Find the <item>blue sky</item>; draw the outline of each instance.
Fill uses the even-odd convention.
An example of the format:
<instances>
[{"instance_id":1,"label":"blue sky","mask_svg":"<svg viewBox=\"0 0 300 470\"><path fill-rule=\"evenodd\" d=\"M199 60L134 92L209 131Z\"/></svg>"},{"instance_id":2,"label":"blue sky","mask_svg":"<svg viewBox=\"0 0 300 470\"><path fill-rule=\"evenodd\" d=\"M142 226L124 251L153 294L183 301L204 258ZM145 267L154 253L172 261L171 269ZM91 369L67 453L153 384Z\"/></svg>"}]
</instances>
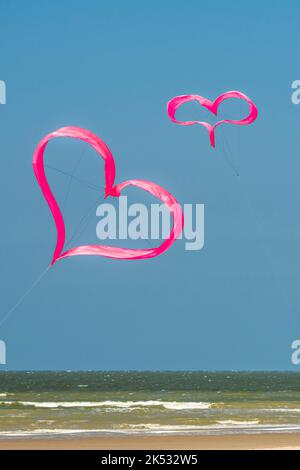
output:
<instances>
[{"instance_id":1,"label":"blue sky","mask_svg":"<svg viewBox=\"0 0 300 470\"><path fill-rule=\"evenodd\" d=\"M291 83L299 77L298 51L300 2L239 2L233 1L198 2L79 1L54 3L49 1L13 2L1 0L0 77L7 84L7 105L0 106L1 202L1 286L0 321L51 261L56 235L53 221L33 175L31 161L35 146L46 133L64 125L78 125L96 132L111 148L117 163L117 183L131 177L152 180L170 190L181 203L205 203L205 245L202 251L187 252L180 240L164 256L144 262L121 262L95 257L77 257L59 262L50 270L1 327L0 336L7 344L7 369L298 369L290 363L292 340L300 338L299 305L300 301L299 198L300 157L299 152L300 107L291 104ZM210 149L207 131L197 126L185 128L170 123L165 110L167 101L175 95L189 93L200 94L212 99L221 93L233 89L241 90L253 99L259 108L259 117L253 125L240 128L221 125L216 132L217 150ZM73 181L64 212L68 230L72 230L96 196ZM47 163L70 172L84 145L61 140L53 143L47 152ZM87 148L75 174L103 187L103 165ZM49 170L49 177L59 200L63 202L68 186L68 178ZM204 110L191 104L178 112L178 117L215 120ZM225 102L220 111L222 116L239 116L246 108ZM95 233L96 217L92 215L89 228L80 235L80 242L90 242ZM230 160L241 176L235 175L222 150L224 138L230 146ZM134 202L146 202L143 193L131 192Z\"/></svg>"}]
</instances>

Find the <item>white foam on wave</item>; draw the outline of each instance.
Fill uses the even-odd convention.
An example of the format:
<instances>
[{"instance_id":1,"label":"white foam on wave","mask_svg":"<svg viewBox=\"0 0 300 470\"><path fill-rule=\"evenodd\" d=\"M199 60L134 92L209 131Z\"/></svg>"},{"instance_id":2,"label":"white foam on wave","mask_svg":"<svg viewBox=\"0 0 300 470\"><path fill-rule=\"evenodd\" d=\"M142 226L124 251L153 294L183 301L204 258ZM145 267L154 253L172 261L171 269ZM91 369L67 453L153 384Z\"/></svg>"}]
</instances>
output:
<instances>
[{"instance_id":1,"label":"white foam on wave","mask_svg":"<svg viewBox=\"0 0 300 470\"><path fill-rule=\"evenodd\" d=\"M221 421L217 424L205 425L165 425L151 424L129 425L130 433L161 434L204 434L202 435L211 434L229 434L242 433L246 434L265 433L296 432L300 432L300 425L284 424L286 425L259 424L259 421L243 421L225 420Z\"/></svg>"},{"instance_id":2,"label":"white foam on wave","mask_svg":"<svg viewBox=\"0 0 300 470\"><path fill-rule=\"evenodd\" d=\"M0 436L5 437L19 437L34 436L57 435L68 435L77 434L94 433L98 433L104 430L100 430L94 429L89 430L77 429L35 429L37 430L24 431L26 430L6 431L2 431L0 432Z\"/></svg>"},{"instance_id":3,"label":"white foam on wave","mask_svg":"<svg viewBox=\"0 0 300 470\"><path fill-rule=\"evenodd\" d=\"M19 405L40 408L79 408L77 407L86 408L97 408L101 407L131 409L153 407L162 407L171 410L190 410L209 409L212 405L212 403L202 402L177 402L153 400L143 401L115 401L107 400L98 402L84 401L60 402L42 402L20 401L1 401L0 405Z\"/></svg>"},{"instance_id":4,"label":"white foam on wave","mask_svg":"<svg viewBox=\"0 0 300 470\"><path fill-rule=\"evenodd\" d=\"M281 412L287 412L296 413L300 413L300 408L269 408L271 409L267 409L264 411Z\"/></svg>"},{"instance_id":5,"label":"white foam on wave","mask_svg":"<svg viewBox=\"0 0 300 470\"><path fill-rule=\"evenodd\" d=\"M117 434L122 435L166 435L173 434L182 435L186 434L193 435L210 435L244 433L244 434L267 433L300 432L300 425L281 425L247 424L240 422L237 424L215 424L203 426L191 425L168 425L150 424L130 425L122 428L102 429L38 429L27 431L28 430L0 431L0 438L14 437L16 438L20 437L45 436L52 436L91 435L113 435Z\"/></svg>"},{"instance_id":6,"label":"white foam on wave","mask_svg":"<svg viewBox=\"0 0 300 470\"><path fill-rule=\"evenodd\" d=\"M239 426L249 426L259 424L259 420L251 420L247 421L239 420L220 420L216 422L221 425L228 426L236 425Z\"/></svg>"},{"instance_id":7,"label":"white foam on wave","mask_svg":"<svg viewBox=\"0 0 300 470\"><path fill-rule=\"evenodd\" d=\"M161 402L163 407L167 409L174 410L190 410L209 409L212 405L212 403L202 402Z\"/></svg>"}]
</instances>

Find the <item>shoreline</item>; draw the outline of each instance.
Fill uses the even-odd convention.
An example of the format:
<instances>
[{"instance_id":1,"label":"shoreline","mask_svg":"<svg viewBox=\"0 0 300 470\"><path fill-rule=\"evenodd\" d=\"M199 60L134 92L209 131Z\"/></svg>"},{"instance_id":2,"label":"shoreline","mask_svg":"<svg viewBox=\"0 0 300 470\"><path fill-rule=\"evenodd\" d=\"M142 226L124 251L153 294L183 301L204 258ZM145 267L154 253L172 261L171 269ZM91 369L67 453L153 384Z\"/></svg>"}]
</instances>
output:
<instances>
[{"instance_id":1,"label":"shoreline","mask_svg":"<svg viewBox=\"0 0 300 470\"><path fill-rule=\"evenodd\" d=\"M158 436L117 436L112 437L108 436L94 437L50 438L7 438L0 440L0 450L112 450L273 450L300 450L300 434L294 433L278 433L276 434L268 433L266 434L194 435Z\"/></svg>"}]
</instances>

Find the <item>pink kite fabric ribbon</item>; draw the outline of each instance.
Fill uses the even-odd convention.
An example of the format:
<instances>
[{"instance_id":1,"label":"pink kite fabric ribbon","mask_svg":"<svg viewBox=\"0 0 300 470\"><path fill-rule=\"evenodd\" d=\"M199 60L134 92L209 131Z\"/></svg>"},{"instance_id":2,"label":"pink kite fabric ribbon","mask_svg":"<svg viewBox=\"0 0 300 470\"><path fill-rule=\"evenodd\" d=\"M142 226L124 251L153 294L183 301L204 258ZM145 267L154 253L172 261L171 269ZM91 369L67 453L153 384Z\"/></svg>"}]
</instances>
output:
<instances>
[{"instance_id":1,"label":"pink kite fabric ribbon","mask_svg":"<svg viewBox=\"0 0 300 470\"><path fill-rule=\"evenodd\" d=\"M181 207L173 195L162 187L150 181L130 179L114 186L115 176L116 172L114 158L111 152L107 146L98 136L87 130L79 127L63 127L47 135L39 142L33 156L33 169L39 185L51 211L55 222L57 233L57 240L51 265L53 265L57 260L76 255L94 255L126 260L133 259L144 259L156 257L169 249L174 242L181 234L184 222L183 213ZM162 201L168 207L173 219L173 225L169 237L162 242L160 246L148 249L131 249L100 245L84 245L75 247L63 252L66 232L64 220L57 202L51 190L46 177L44 166L44 153L47 145L50 140L59 137L66 137L80 139L86 142L92 146L104 160L105 186L105 197L111 196L115 197L119 197L122 191L129 186L134 186L146 191Z\"/></svg>"},{"instance_id":2,"label":"pink kite fabric ribbon","mask_svg":"<svg viewBox=\"0 0 300 470\"><path fill-rule=\"evenodd\" d=\"M251 99L241 92L237 91L230 91L220 95L213 102L208 99L198 95L182 95L172 98L167 105L167 112L170 119L175 123L183 126L187 126L197 124L204 126L208 130L211 146L215 148L215 130L218 125L226 123L240 125L246 125L250 124L256 120L258 113L258 109ZM247 117L241 120L230 120L226 119L218 122L213 126L205 121L178 121L175 116L177 109L184 103L192 101L197 101L204 107L217 116L219 106L224 100L235 98L241 99L247 102L249 106L249 113Z\"/></svg>"}]
</instances>

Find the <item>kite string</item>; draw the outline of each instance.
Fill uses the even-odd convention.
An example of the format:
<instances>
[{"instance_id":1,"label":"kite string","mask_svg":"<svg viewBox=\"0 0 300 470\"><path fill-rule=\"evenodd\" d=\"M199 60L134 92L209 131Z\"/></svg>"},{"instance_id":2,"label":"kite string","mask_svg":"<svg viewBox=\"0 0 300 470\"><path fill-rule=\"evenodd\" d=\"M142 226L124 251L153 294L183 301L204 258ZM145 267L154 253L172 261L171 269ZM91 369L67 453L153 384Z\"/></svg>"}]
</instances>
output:
<instances>
[{"instance_id":1,"label":"kite string","mask_svg":"<svg viewBox=\"0 0 300 470\"><path fill-rule=\"evenodd\" d=\"M3 325L14 312L22 303L26 298L34 289L38 285L50 268L50 266L45 267L33 282L29 288L25 291L17 301L4 315L0 320L0 329ZM63 171L51 166L47 165L48 167L65 174L70 177L70 181L73 179L77 179L74 174L78 166L83 155L82 153L76 164L73 169L73 171L71 174ZM70 184L69 184L64 204L66 204L67 199L70 191ZM67 244L71 243L70 242L76 234L76 230L72 237ZM88 185L88 183L81 181L81 185L82 184ZM90 186L90 189L95 189L94 187Z\"/></svg>"},{"instance_id":2,"label":"kite string","mask_svg":"<svg viewBox=\"0 0 300 470\"><path fill-rule=\"evenodd\" d=\"M70 173L63 170L59 169L54 166L47 164L45 164L45 167L55 171L64 175L72 177L72 179L78 182L82 185L90 189L94 190L98 192L99 191L99 187L78 177L73 174L73 175Z\"/></svg>"},{"instance_id":3,"label":"kite string","mask_svg":"<svg viewBox=\"0 0 300 470\"><path fill-rule=\"evenodd\" d=\"M234 171L236 175L236 176L240 176L240 169L241 147L241 127L239 124L237 127L237 153L237 157L233 156L235 152L232 152L232 149L225 135L226 134L221 134L220 138L222 147L223 147L223 153L224 157L228 163ZM240 113L238 114L241 114L242 110L242 100L239 100L239 109Z\"/></svg>"},{"instance_id":4,"label":"kite string","mask_svg":"<svg viewBox=\"0 0 300 470\"><path fill-rule=\"evenodd\" d=\"M79 166L84 154L85 150L84 149L75 164L71 173L66 172L51 165L44 165L49 168L65 175L69 177L67 189L64 201L62 205L64 207L66 207L67 202L71 189L72 181L75 180L87 187L98 192L101 188L104 192L104 187L97 187L94 185L77 177L75 174L76 171ZM17 301L7 312L0 320L0 329L3 325L14 312L41 281L50 268L48 265L37 277L33 282L29 288L25 291ZM89 221L89 217L91 213L94 209L95 202L97 202L99 198L94 202L92 206L88 211L81 219L78 225L73 234L70 238L66 243L66 247L84 231ZM147 240L151 247L152 247L151 241ZM82 228L81 226L82 222L83 224ZM85 218L87 223L85 223Z\"/></svg>"},{"instance_id":5,"label":"kite string","mask_svg":"<svg viewBox=\"0 0 300 470\"><path fill-rule=\"evenodd\" d=\"M0 329L3 325L11 315L22 303L25 299L34 289L38 285L50 268L50 266L49 266L43 270L33 282L31 286L24 292L18 300L10 309L0 320ZM76 233L77 229L67 244L65 246L69 245L76 235L79 235Z\"/></svg>"},{"instance_id":6,"label":"kite string","mask_svg":"<svg viewBox=\"0 0 300 470\"><path fill-rule=\"evenodd\" d=\"M52 169L57 171L69 177L68 187L63 205L63 207L66 207L68 197L70 193L71 188L72 180L76 180L85 186L98 192L99 194L99 189L105 190L102 186L98 187L90 183L78 178L75 173L80 163L85 151L85 148L80 156L78 160L75 164L71 173L61 170L49 165L45 165ZM94 204L98 201L98 197L97 199L88 210L88 212L83 215L78 224L76 229L74 231L69 240L66 241L65 248L67 248L73 240L77 238L84 231L87 226L89 222L89 217L94 209ZM86 225L84 223L86 218ZM84 225L81 227L82 223Z\"/></svg>"},{"instance_id":7,"label":"kite string","mask_svg":"<svg viewBox=\"0 0 300 470\"><path fill-rule=\"evenodd\" d=\"M84 232L88 225L90 220L90 217L93 212L95 208L95 203L98 205L99 202L97 198L90 207L90 208L87 213L83 215L78 224L77 227L74 232L66 243L64 248L68 248L68 247L72 241L73 242ZM154 248L153 244L151 242L147 237L145 240L152 249Z\"/></svg>"},{"instance_id":8,"label":"kite string","mask_svg":"<svg viewBox=\"0 0 300 470\"><path fill-rule=\"evenodd\" d=\"M89 208L87 213L84 214L80 220L76 228L71 236L65 245L66 249L69 246L72 241L76 240L80 234L82 234L88 225L90 216L95 209L95 204L99 205L99 198L97 198L92 204Z\"/></svg>"},{"instance_id":9,"label":"kite string","mask_svg":"<svg viewBox=\"0 0 300 470\"><path fill-rule=\"evenodd\" d=\"M92 205L86 214L83 215L78 224L76 228L68 241L66 242L65 247L66 249L70 244L70 243L78 238L84 231L88 225L90 216L94 208L94 204L98 202L98 198ZM45 165L45 166L61 173L65 175L70 177L70 181L74 179L81 183L83 185L95 190L95 191L99 192L99 189L102 189L104 192L104 187L101 186L99 187L92 185L84 180L77 178L72 172L72 174L49 165ZM151 248L155 248L154 247L150 240L147 237L146 241ZM75 170L78 166L77 164Z\"/></svg>"},{"instance_id":10,"label":"kite string","mask_svg":"<svg viewBox=\"0 0 300 470\"><path fill-rule=\"evenodd\" d=\"M80 164L83 156L85 152L85 146L79 157L75 163L69 177L67 188L65 196L64 201L62 204L62 212L66 207L67 203L71 188L71 187L73 180L73 176L75 176L76 171Z\"/></svg>"},{"instance_id":11,"label":"kite string","mask_svg":"<svg viewBox=\"0 0 300 470\"><path fill-rule=\"evenodd\" d=\"M48 268L43 269L43 270L33 282L29 288L24 292L18 300L8 311L0 320L0 329L3 325L8 319L12 314L19 306L32 291L40 282L43 278L50 268L50 266L46 267Z\"/></svg>"},{"instance_id":12,"label":"kite string","mask_svg":"<svg viewBox=\"0 0 300 470\"><path fill-rule=\"evenodd\" d=\"M222 138L221 136L221 150L224 157L226 161L231 168L234 172L237 177L239 176L239 172L237 170L235 166L232 162L230 157L228 156L226 147L225 146L225 138Z\"/></svg>"}]
</instances>

